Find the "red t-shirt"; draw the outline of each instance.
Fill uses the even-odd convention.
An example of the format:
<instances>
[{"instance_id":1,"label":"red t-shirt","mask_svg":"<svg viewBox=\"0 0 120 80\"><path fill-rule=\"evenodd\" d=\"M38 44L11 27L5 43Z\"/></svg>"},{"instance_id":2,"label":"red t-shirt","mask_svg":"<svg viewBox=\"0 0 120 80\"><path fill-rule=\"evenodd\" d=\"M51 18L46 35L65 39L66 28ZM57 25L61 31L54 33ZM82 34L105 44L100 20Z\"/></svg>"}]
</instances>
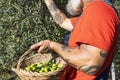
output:
<instances>
[{"instance_id":1,"label":"red t-shirt","mask_svg":"<svg viewBox=\"0 0 120 80\"><path fill-rule=\"evenodd\" d=\"M62 74L62 79L60 80L93 80L107 68L111 62L114 56L116 49L116 45L118 38L118 33L119 19L116 13L113 8L104 2L99 0L100 1L91 2L86 8L80 17L80 20L77 16L77 18L72 18L71 21L74 27L74 29L70 37L69 44L69 46L73 47L74 46L78 46L77 42L78 43L83 43L91 45L97 47L106 51L109 53L108 57L105 62L102 68L96 75L92 76L86 74L80 71L75 69L76 68L70 67L70 66L65 69L64 74L63 76ZM66 71L67 73L67 78L65 78L64 79Z\"/></svg>"}]
</instances>

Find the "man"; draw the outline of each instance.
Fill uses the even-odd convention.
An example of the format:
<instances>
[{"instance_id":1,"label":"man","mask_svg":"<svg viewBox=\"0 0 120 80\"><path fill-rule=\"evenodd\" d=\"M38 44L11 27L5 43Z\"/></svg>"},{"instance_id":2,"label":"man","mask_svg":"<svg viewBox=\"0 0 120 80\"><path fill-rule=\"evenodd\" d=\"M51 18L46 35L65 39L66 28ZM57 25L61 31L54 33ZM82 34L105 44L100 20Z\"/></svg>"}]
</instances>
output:
<instances>
[{"instance_id":1,"label":"man","mask_svg":"<svg viewBox=\"0 0 120 80\"><path fill-rule=\"evenodd\" d=\"M103 73L99 75L96 79L97 80L108 80L109 79L109 75L111 64L110 64ZM66 45L67 47L68 43L68 42L70 34L66 34L68 35L65 35L64 45ZM115 9L113 6L113 4L108 0L102 0L105 2ZM111 63L112 63L112 62L111 61Z\"/></svg>"},{"instance_id":2,"label":"man","mask_svg":"<svg viewBox=\"0 0 120 80\"><path fill-rule=\"evenodd\" d=\"M64 46L63 44L49 40L40 41L40 42L31 46L31 49L38 49L38 53L47 49L51 49L53 50L66 61L69 65L65 70L62 76L61 75L61 80L92 80L96 79L99 75L103 73L105 70L110 64L114 56L116 48L116 44L118 39L118 32L119 20L117 15L113 8L101 0L69 0L67 6L67 11L72 15L79 15L81 14L81 16L70 19L61 12L55 5L53 0L45 0L45 2L53 18L56 22L58 24L63 28L67 30L72 32L70 36L69 42L68 46Z\"/></svg>"}]
</instances>

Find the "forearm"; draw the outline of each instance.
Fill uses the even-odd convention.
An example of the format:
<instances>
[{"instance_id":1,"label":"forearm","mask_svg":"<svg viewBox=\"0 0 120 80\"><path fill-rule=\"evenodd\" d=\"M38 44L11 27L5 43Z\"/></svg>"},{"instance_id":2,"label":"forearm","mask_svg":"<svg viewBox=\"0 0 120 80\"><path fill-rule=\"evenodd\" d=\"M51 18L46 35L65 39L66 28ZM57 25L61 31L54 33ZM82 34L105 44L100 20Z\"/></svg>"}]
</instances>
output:
<instances>
[{"instance_id":1,"label":"forearm","mask_svg":"<svg viewBox=\"0 0 120 80\"><path fill-rule=\"evenodd\" d=\"M59 26L69 31L70 31L74 28L73 27L69 18L62 12L60 11L62 10L58 9L53 0L45 0L45 5L46 3L47 7L49 10L55 22L59 25L61 25Z\"/></svg>"},{"instance_id":2,"label":"forearm","mask_svg":"<svg viewBox=\"0 0 120 80\"><path fill-rule=\"evenodd\" d=\"M97 73L101 68L106 58L107 57L103 58L102 57L98 55L98 58L96 55L94 58L94 54L91 54L87 52L88 50L87 51L87 46L85 45L83 45L79 47L68 47L58 43L54 42L53 41L50 45L51 48L59 55L70 65L79 70L84 72L85 73L90 74L88 75L93 75ZM96 54L98 54L99 51L100 53L101 55L101 53L99 50ZM107 53L103 53L102 51L102 54L106 54ZM108 55L104 55L106 56Z\"/></svg>"},{"instance_id":3,"label":"forearm","mask_svg":"<svg viewBox=\"0 0 120 80\"><path fill-rule=\"evenodd\" d=\"M83 58L81 58L81 59L78 63L78 59L83 56L81 55L83 54L80 54L78 50L81 50L77 47L68 47L58 43L54 42L52 42L50 46L56 53L57 51L57 54L61 56L67 63L68 61L68 65L69 64L75 68L77 69L80 65L80 64L85 63L88 61L89 61L89 59L85 59L85 56L84 56L84 60L82 60ZM77 58L79 54L80 57L78 58ZM82 62L81 63L81 61L82 61Z\"/></svg>"}]
</instances>

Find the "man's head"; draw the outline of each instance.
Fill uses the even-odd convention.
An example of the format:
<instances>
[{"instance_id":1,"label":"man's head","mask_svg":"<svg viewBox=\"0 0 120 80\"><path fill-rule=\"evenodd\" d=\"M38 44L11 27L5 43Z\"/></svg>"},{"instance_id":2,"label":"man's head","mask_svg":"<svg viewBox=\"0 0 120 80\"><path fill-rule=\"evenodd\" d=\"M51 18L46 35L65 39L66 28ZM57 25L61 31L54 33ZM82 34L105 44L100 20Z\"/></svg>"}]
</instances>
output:
<instances>
[{"instance_id":1,"label":"man's head","mask_svg":"<svg viewBox=\"0 0 120 80\"><path fill-rule=\"evenodd\" d=\"M68 0L68 2L66 6L66 9L68 13L75 16L76 15L80 14L81 11L82 13L82 1L80 0Z\"/></svg>"},{"instance_id":2,"label":"man's head","mask_svg":"<svg viewBox=\"0 0 120 80\"><path fill-rule=\"evenodd\" d=\"M88 4L87 3L94 1L95 0L68 0L68 2L66 6L66 9L68 13L74 16L78 15L82 12L84 7Z\"/></svg>"}]
</instances>

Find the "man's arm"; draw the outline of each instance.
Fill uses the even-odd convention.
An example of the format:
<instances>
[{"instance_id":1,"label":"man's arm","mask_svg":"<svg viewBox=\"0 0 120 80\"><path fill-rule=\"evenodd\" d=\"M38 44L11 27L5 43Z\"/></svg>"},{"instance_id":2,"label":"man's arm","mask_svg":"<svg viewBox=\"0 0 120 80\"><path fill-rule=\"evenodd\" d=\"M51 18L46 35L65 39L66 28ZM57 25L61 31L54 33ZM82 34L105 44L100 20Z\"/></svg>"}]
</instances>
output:
<instances>
[{"instance_id":1,"label":"man's arm","mask_svg":"<svg viewBox=\"0 0 120 80\"><path fill-rule=\"evenodd\" d=\"M93 46L92 45L82 44L80 46L76 47L68 47L63 45L59 43L48 40L45 40L40 42L36 44L35 44L30 48L33 49L38 49L38 53L39 52L46 50L48 48L52 49L53 50L60 56L70 65L75 68L87 74L92 75L96 74L101 68L103 65L107 57L108 53L103 50Z\"/></svg>"},{"instance_id":2,"label":"man's arm","mask_svg":"<svg viewBox=\"0 0 120 80\"><path fill-rule=\"evenodd\" d=\"M69 18L62 12L57 8L53 0L45 0L45 5L46 3L47 7L49 10L53 18L58 25L63 28L69 31L72 31L73 27Z\"/></svg>"},{"instance_id":3,"label":"man's arm","mask_svg":"<svg viewBox=\"0 0 120 80\"><path fill-rule=\"evenodd\" d=\"M89 75L93 75L97 73L101 68L103 66L104 62L105 61L108 54L108 53L103 50L93 46L85 44L82 44L78 47L68 47L58 43L54 42L53 41L50 45L51 48L55 51L67 62L68 62L68 64L81 71Z\"/></svg>"}]
</instances>

